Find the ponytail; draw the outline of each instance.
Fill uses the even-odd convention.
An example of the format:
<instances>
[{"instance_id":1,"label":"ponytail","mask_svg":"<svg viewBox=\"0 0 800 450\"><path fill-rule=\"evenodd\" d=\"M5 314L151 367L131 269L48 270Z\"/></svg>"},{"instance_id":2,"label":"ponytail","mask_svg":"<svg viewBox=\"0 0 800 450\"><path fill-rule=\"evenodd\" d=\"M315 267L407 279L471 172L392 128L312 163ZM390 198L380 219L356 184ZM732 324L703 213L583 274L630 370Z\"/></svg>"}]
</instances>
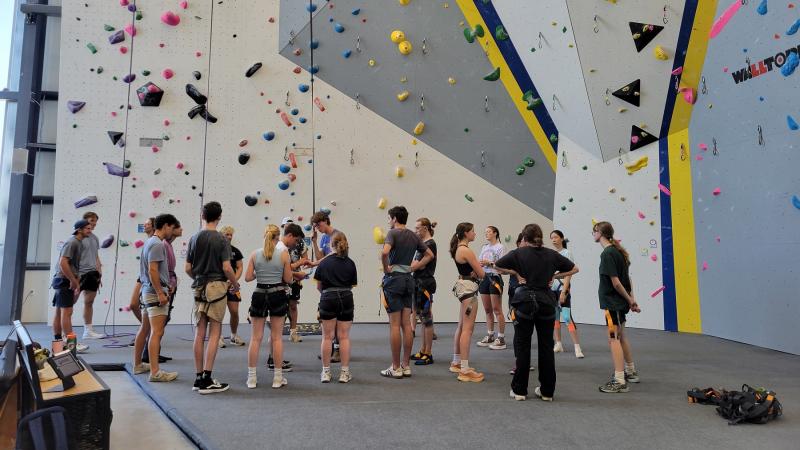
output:
<instances>
[{"instance_id":1,"label":"ponytail","mask_svg":"<svg viewBox=\"0 0 800 450\"><path fill-rule=\"evenodd\" d=\"M601 236L607 239L613 247L615 247L622 255L624 259L626 265L630 265L630 257L628 252L622 246L619 241L614 238L614 230L612 226L609 222L599 222L594 226L594 230L600 232Z\"/></svg>"},{"instance_id":2,"label":"ponytail","mask_svg":"<svg viewBox=\"0 0 800 450\"><path fill-rule=\"evenodd\" d=\"M347 239L344 233L340 232L333 233L331 240L331 248L335 251L336 255L343 258L348 256L349 244Z\"/></svg>"},{"instance_id":3,"label":"ponytail","mask_svg":"<svg viewBox=\"0 0 800 450\"><path fill-rule=\"evenodd\" d=\"M457 225L455 234L452 237L450 243L450 251L451 257L455 259L456 252L458 247L458 244L460 240L464 239L465 235L474 228L473 224L466 222L464 222Z\"/></svg>"},{"instance_id":4,"label":"ponytail","mask_svg":"<svg viewBox=\"0 0 800 450\"><path fill-rule=\"evenodd\" d=\"M273 224L268 224L265 230L265 237L263 251L264 256L267 260L271 260L273 256L276 246L276 242L275 242L280 235L280 230L277 226Z\"/></svg>"},{"instance_id":5,"label":"ponytail","mask_svg":"<svg viewBox=\"0 0 800 450\"><path fill-rule=\"evenodd\" d=\"M434 229L437 225L437 222L431 222L429 218L425 217L423 217L416 220L421 224L421 225L427 229L431 237L435 236L434 235Z\"/></svg>"},{"instance_id":6,"label":"ponytail","mask_svg":"<svg viewBox=\"0 0 800 450\"><path fill-rule=\"evenodd\" d=\"M541 227L537 224L533 223L525 226L522 231L523 238L525 242L532 246L537 247L543 247L543 235Z\"/></svg>"}]
</instances>

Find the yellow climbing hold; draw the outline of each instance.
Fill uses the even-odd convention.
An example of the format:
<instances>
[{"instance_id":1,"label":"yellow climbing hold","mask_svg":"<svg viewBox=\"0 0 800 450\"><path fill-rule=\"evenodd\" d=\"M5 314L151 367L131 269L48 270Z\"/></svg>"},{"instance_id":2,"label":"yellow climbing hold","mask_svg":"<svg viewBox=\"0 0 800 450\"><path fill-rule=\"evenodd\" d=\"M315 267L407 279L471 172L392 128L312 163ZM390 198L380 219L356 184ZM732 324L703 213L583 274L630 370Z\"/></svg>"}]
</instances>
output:
<instances>
[{"instance_id":1,"label":"yellow climbing hold","mask_svg":"<svg viewBox=\"0 0 800 450\"><path fill-rule=\"evenodd\" d=\"M402 78L401 76L400 82L402 83L406 83L408 81L407 77L403 76Z\"/></svg>"},{"instance_id":2,"label":"yellow climbing hold","mask_svg":"<svg viewBox=\"0 0 800 450\"><path fill-rule=\"evenodd\" d=\"M415 135L419 136L420 135L424 132L425 125L424 122L420 121L415 127L413 131Z\"/></svg>"},{"instance_id":3,"label":"yellow climbing hold","mask_svg":"<svg viewBox=\"0 0 800 450\"><path fill-rule=\"evenodd\" d=\"M396 95L398 101L402 102L408 99L409 95L410 95L409 91L405 90Z\"/></svg>"},{"instance_id":4,"label":"yellow climbing hold","mask_svg":"<svg viewBox=\"0 0 800 450\"><path fill-rule=\"evenodd\" d=\"M400 30L395 30L390 33L390 38L393 43L398 44L406 40L406 38L404 32Z\"/></svg>"},{"instance_id":5,"label":"yellow climbing hold","mask_svg":"<svg viewBox=\"0 0 800 450\"><path fill-rule=\"evenodd\" d=\"M386 205L387 205L387 201L385 198L381 197L378 202L377 207L380 209L385 209Z\"/></svg>"},{"instance_id":6,"label":"yellow climbing hold","mask_svg":"<svg viewBox=\"0 0 800 450\"><path fill-rule=\"evenodd\" d=\"M401 178L404 176L405 172L404 173L404 168L401 166L397 166L395 169L395 173L396 177Z\"/></svg>"},{"instance_id":7,"label":"yellow climbing hold","mask_svg":"<svg viewBox=\"0 0 800 450\"><path fill-rule=\"evenodd\" d=\"M609 188L608 192L610 193L614 193L616 192L616 188L614 187L610 187L612 188Z\"/></svg>"},{"instance_id":8,"label":"yellow climbing hold","mask_svg":"<svg viewBox=\"0 0 800 450\"><path fill-rule=\"evenodd\" d=\"M385 244L384 243L384 241L385 237L383 231L380 227L377 226L373 228L373 236L374 242L379 245Z\"/></svg>"},{"instance_id":9,"label":"yellow climbing hold","mask_svg":"<svg viewBox=\"0 0 800 450\"><path fill-rule=\"evenodd\" d=\"M660 60L664 60L665 61L669 59L669 57L666 52L661 46L656 46L658 47L655 47L653 52L655 57Z\"/></svg>"},{"instance_id":10,"label":"yellow climbing hold","mask_svg":"<svg viewBox=\"0 0 800 450\"><path fill-rule=\"evenodd\" d=\"M649 159L647 156L643 156L638 160L634 163L625 166L626 169L629 175L640 170L648 165Z\"/></svg>"},{"instance_id":11,"label":"yellow climbing hold","mask_svg":"<svg viewBox=\"0 0 800 450\"><path fill-rule=\"evenodd\" d=\"M412 139L411 142L412 145L417 145L418 141L416 139Z\"/></svg>"},{"instance_id":12,"label":"yellow climbing hold","mask_svg":"<svg viewBox=\"0 0 800 450\"><path fill-rule=\"evenodd\" d=\"M376 65L376 61L374 59L370 59L368 62L368 63L370 67L374 67Z\"/></svg>"},{"instance_id":13,"label":"yellow climbing hold","mask_svg":"<svg viewBox=\"0 0 800 450\"><path fill-rule=\"evenodd\" d=\"M451 77L448 78L448 83L451 85L455 85L456 83L456 82L455 78Z\"/></svg>"},{"instance_id":14,"label":"yellow climbing hold","mask_svg":"<svg viewBox=\"0 0 800 450\"><path fill-rule=\"evenodd\" d=\"M623 113L627 111L627 108L621 107L623 108L619 108L618 112L621 113Z\"/></svg>"},{"instance_id":15,"label":"yellow climbing hold","mask_svg":"<svg viewBox=\"0 0 800 450\"><path fill-rule=\"evenodd\" d=\"M594 218L591 219L592 225L593 227L599 222Z\"/></svg>"},{"instance_id":16,"label":"yellow climbing hold","mask_svg":"<svg viewBox=\"0 0 800 450\"><path fill-rule=\"evenodd\" d=\"M407 6L410 2L410 0L399 0L399 3L403 6Z\"/></svg>"},{"instance_id":17,"label":"yellow climbing hold","mask_svg":"<svg viewBox=\"0 0 800 450\"><path fill-rule=\"evenodd\" d=\"M410 54L412 52L413 48L412 44L409 41L405 40L398 44L398 49L401 54L406 55Z\"/></svg>"}]
</instances>

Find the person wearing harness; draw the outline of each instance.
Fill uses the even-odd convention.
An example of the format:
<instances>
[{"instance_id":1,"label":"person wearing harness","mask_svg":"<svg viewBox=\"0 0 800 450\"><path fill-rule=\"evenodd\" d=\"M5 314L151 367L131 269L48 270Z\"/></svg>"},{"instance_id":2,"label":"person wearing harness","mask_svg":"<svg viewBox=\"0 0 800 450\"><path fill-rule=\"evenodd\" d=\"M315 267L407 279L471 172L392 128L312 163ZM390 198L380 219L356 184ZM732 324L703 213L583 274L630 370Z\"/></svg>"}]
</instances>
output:
<instances>
[{"instance_id":1,"label":"person wearing harness","mask_svg":"<svg viewBox=\"0 0 800 450\"><path fill-rule=\"evenodd\" d=\"M395 206L388 211L390 229L386 236L381 254L384 276L382 282L382 303L389 317L392 366L380 372L383 377L400 378L411 376L410 361L413 343L413 330L410 318L414 293L414 282L411 273L419 267L425 267L433 258L433 253L416 234L406 227L408 212L404 206ZM423 255L419 261L414 260L415 251ZM403 351L401 362L401 346Z\"/></svg>"},{"instance_id":2,"label":"person wearing harness","mask_svg":"<svg viewBox=\"0 0 800 450\"><path fill-rule=\"evenodd\" d=\"M514 346L516 358L516 370L511 383L510 397L516 400L525 400L528 394L528 384L532 335L535 329L537 336L539 375L540 386L536 387L534 391L535 395L545 401L552 401L556 382L553 346L553 326L556 315L556 297L548 285L553 278L562 278L578 273L578 268L571 261L552 249L544 248L542 231L538 224L527 224L522 231L524 241L528 245L514 250L496 262L496 266L522 278L512 300L510 316L514 324Z\"/></svg>"},{"instance_id":3,"label":"person wearing harness","mask_svg":"<svg viewBox=\"0 0 800 450\"><path fill-rule=\"evenodd\" d=\"M171 313L174 307L173 305L176 295L178 283L177 275L175 271L177 264L176 258L174 252L173 243L177 238L182 236L182 225L178 222L173 229L172 238L163 240L165 247L167 260L167 264L169 276L169 294L168 312L166 321L167 325L171 319ZM173 359L170 357L161 355L159 351L159 362L166 362Z\"/></svg>"},{"instance_id":4,"label":"person wearing harness","mask_svg":"<svg viewBox=\"0 0 800 450\"><path fill-rule=\"evenodd\" d=\"M83 219L75 222L72 236L61 246L57 267L50 286L54 291L52 304L55 308L55 314L53 320L53 332L55 341L61 341L63 337L73 332L71 319L74 305L80 290L80 281L78 276L82 247L81 242L91 234L92 227L89 221ZM87 351L89 346L78 343L75 349L80 353Z\"/></svg>"},{"instance_id":5,"label":"person wearing harness","mask_svg":"<svg viewBox=\"0 0 800 450\"><path fill-rule=\"evenodd\" d=\"M434 277L437 260L437 247L433 237L436 222L431 223L428 218L424 217L418 219L415 224L415 232L433 254L433 258L425 266L417 268L413 275L415 283L415 294L414 309L416 317L410 320L415 321L417 317L424 326L422 347L419 352L410 358L415 360L415 365L428 365L434 362L432 354L433 330L434 322L432 312L433 295L436 291L436 281ZM417 252L414 260L422 260L423 254Z\"/></svg>"},{"instance_id":6,"label":"person wearing harness","mask_svg":"<svg viewBox=\"0 0 800 450\"><path fill-rule=\"evenodd\" d=\"M563 352L563 346L561 340L561 323L565 322L574 345L575 356L580 359L584 358L580 345L577 327L571 313L571 277L566 277L562 280L555 279L552 285L552 289L556 294L559 300L558 311L558 315L554 323L555 333L555 341L554 352L557 353ZM554 230L550 235L551 241L555 250L572 261L574 261L571 253L567 248L568 241L560 230Z\"/></svg>"},{"instance_id":7,"label":"person wearing harness","mask_svg":"<svg viewBox=\"0 0 800 450\"><path fill-rule=\"evenodd\" d=\"M503 350L507 348L505 340L505 319L502 306L503 280L500 273L494 268L494 263L505 254L505 248L499 240L499 231L496 227L489 225L485 231L485 236L488 242L483 246L479 255L479 261L486 274L479 286L479 291L486 316L487 334L477 345L483 347L488 347L493 350ZM495 322L498 329L494 330Z\"/></svg>"},{"instance_id":8,"label":"person wearing harness","mask_svg":"<svg viewBox=\"0 0 800 450\"><path fill-rule=\"evenodd\" d=\"M283 325L288 309L287 285L294 280L286 247L293 246L297 237L288 230L283 239L285 246L278 249L280 230L276 225L270 224L265 231L264 246L251 254L245 276L247 282L256 281L257 285L252 295L249 313L252 321L252 333L248 353L248 366L247 387L253 390L257 385L256 368L267 316L270 320L271 346L274 357L279 361L283 361L282 337ZM289 383L283 375L283 368L275 367L272 388L279 388Z\"/></svg>"},{"instance_id":9,"label":"person wearing harness","mask_svg":"<svg viewBox=\"0 0 800 450\"><path fill-rule=\"evenodd\" d=\"M231 331L230 342L232 345L243 346L247 344L238 336L239 314L239 306L241 302L241 293L237 291L231 291L229 290L227 294L227 305L230 316L229 326ZM232 241L235 230L232 226L225 226L220 228L220 233L227 239L230 244L231 250L231 265L235 273L236 281L240 280L243 270L243 255L239 249L232 245ZM219 344L219 348L225 348L224 336L220 336Z\"/></svg>"},{"instance_id":10,"label":"person wearing harness","mask_svg":"<svg viewBox=\"0 0 800 450\"><path fill-rule=\"evenodd\" d=\"M83 219L88 221L91 225L92 233L81 241L81 258L78 273L80 280L80 290L82 291L84 299L84 309L83 314L84 324L83 339L97 339L104 338L106 335L94 331L92 323L93 321L93 305L98 291L102 284L102 266L99 256L99 250L100 244L99 240L93 231L96 227L99 216L94 212L90 211L83 214Z\"/></svg>"},{"instance_id":11,"label":"person wearing harness","mask_svg":"<svg viewBox=\"0 0 800 450\"><path fill-rule=\"evenodd\" d=\"M289 304L290 342L298 343L303 341L297 330L298 316L298 307L302 286L301 281L297 279L290 285ZM309 264L308 253L304 240L305 236L300 227L300 235L295 245L289 249L291 264L293 272L296 271ZM283 217L280 228L284 229L289 224L294 224L293 220L289 217Z\"/></svg>"},{"instance_id":12,"label":"person wearing harness","mask_svg":"<svg viewBox=\"0 0 800 450\"><path fill-rule=\"evenodd\" d=\"M227 391L230 385L222 383L212 378L212 371L218 348L218 341L220 337L222 324L227 306L227 292L231 289L236 291L240 288L234 271L230 263L231 255L230 245L223 235L216 230L222 215L222 207L218 202L213 201L203 205L202 218L205 222L204 228L192 236L189 242L185 266L185 271L193 281L192 285L194 297L193 316L196 326L193 346L196 376L193 388L203 395ZM205 345L207 334L209 345Z\"/></svg>"},{"instance_id":13,"label":"person wearing harness","mask_svg":"<svg viewBox=\"0 0 800 450\"><path fill-rule=\"evenodd\" d=\"M338 381L342 383L348 383L353 378L349 367L351 346L349 335L354 315L354 303L352 289L357 283L357 271L355 263L348 257L349 244L345 235L339 231L332 236L330 245L334 252L331 256L323 259L318 266L314 276L320 293L319 310L322 323L323 335L321 344L322 368L320 379L322 383L329 383L332 378L330 367L332 348L331 343L336 330L339 337L341 360L341 369Z\"/></svg>"},{"instance_id":14,"label":"person wearing harness","mask_svg":"<svg viewBox=\"0 0 800 450\"><path fill-rule=\"evenodd\" d=\"M331 226L330 215L322 211L318 211L312 215L310 220L313 230L311 238L314 261L308 265L314 267L320 263L320 261L333 252L330 244L332 235L338 231ZM335 331L332 346L333 344L332 362L340 362L340 354L338 337ZM318 233L322 234L318 246L317 239ZM320 361L322 357L320 353L319 357Z\"/></svg>"},{"instance_id":15,"label":"person wearing harness","mask_svg":"<svg viewBox=\"0 0 800 450\"><path fill-rule=\"evenodd\" d=\"M473 224L464 222L457 225L456 230L450 242L450 253L455 263L459 276L453 288L453 293L460 302L460 308L459 319L454 338L454 354L449 370L454 373L458 373L458 380L465 382L483 382L484 374L477 371L469 366L469 358L470 344L477 315L477 298L479 287L479 280L484 277L485 273L476 256L469 248L469 243L474 241L476 236Z\"/></svg>"},{"instance_id":16,"label":"person wearing harness","mask_svg":"<svg viewBox=\"0 0 800 450\"><path fill-rule=\"evenodd\" d=\"M167 382L175 380L178 376L178 372L167 372L160 370L158 358L154 358L148 363L142 363L142 352L146 342L149 348L149 354L157 356L160 352L160 344L166 324L169 311L169 299L170 283L167 254L164 241L172 238L174 228L180 224L172 214L163 214L156 217L154 235L147 240L141 250L139 278L141 282L142 299L141 303L142 313L142 321L135 339L134 352L134 374L143 373L150 370L149 382Z\"/></svg>"},{"instance_id":17,"label":"person wearing harness","mask_svg":"<svg viewBox=\"0 0 800 450\"><path fill-rule=\"evenodd\" d=\"M614 366L614 376L611 381L599 387L600 391L606 393L622 393L630 391L627 383L639 383L639 376L634 364L632 354L625 330L626 314L630 310L637 313L641 311L634 297L632 281L629 274L630 259L628 253L614 237L614 230L610 222L597 222L593 228L593 239L602 245L603 249L601 253L599 272L600 276L598 292L601 310L603 308L608 330L608 340Z\"/></svg>"}]
</instances>

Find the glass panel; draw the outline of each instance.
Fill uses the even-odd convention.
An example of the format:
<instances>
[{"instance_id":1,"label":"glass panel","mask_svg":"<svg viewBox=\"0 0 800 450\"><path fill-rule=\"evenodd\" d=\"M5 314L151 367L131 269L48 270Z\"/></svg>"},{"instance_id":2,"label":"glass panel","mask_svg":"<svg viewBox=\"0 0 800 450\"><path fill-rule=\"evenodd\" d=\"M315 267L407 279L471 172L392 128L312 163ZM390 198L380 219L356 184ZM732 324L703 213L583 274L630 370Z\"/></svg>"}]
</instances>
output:
<instances>
[{"instance_id":1,"label":"glass panel","mask_svg":"<svg viewBox=\"0 0 800 450\"><path fill-rule=\"evenodd\" d=\"M56 154L53 152L38 151L36 157L33 186L33 196L54 196L54 188L55 166Z\"/></svg>"},{"instance_id":2,"label":"glass panel","mask_svg":"<svg viewBox=\"0 0 800 450\"><path fill-rule=\"evenodd\" d=\"M53 205L45 204L34 204L31 208L31 216L28 240L27 259L27 264L49 264L51 242Z\"/></svg>"},{"instance_id":3,"label":"glass panel","mask_svg":"<svg viewBox=\"0 0 800 450\"><path fill-rule=\"evenodd\" d=\"M22 15L19 11L20 0L2 0L0 3L0 90L17 90L19 85L20 61L20 57L24 24L24 19Z\"/></svg>"},{"instance_id":4,"label":"glass panel","mask_svg":"<svg viewBox=\"0 0 800 450\"><path fill-rule=\"evenodd\" d=\"M4 249L8 208L8 203L9 189L11 165L13 153L13 146L17 108L16 102L8 102L0 100L0 268L2 263L2 256Z\"/></svg>"}]
</instances>

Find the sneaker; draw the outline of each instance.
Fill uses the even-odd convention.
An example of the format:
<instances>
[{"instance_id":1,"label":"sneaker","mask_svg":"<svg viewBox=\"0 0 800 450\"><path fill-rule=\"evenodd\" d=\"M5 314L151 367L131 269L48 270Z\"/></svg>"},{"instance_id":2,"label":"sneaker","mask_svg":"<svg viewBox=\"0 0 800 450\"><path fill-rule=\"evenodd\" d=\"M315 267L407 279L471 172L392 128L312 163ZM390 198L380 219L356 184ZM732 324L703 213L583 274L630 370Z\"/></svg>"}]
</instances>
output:
<instances>
[{"instance_id":1,"label":"sneaker","mask_svg":"<svg viewBox=\"0 0 800 450\"><path fill-rule=\"evenodd\" d=\"M412 360L418 360L422 359L425 354L424 355L421 351L414 354L409 358Z\"/></svg>"},{"instance_id":2,"label":"sneaker","mask_svg":"<svg viewBox=\"0 0 800 450\"><path fill-rule=\"evenodd\" d=\"M516 371L516 367L513 367L513 368L509 370L509 374L511 375L515 375Z\"/></svg>"},{"instance_id":3,"label":"sneaker","mask_svg":"<svg viewBox=\"0 0 800 450\"><path fill-rule=\"evenodd\" d=\"M221 336L220 336L218 344L218 348L226 348L226 343L225 345L224 338Z\"/></svg>"},{"instance_id":4,"label":"sneaker","mask_svg":"<svg viewBox=\"0 0 800 450\"><path fill-rule=\"evenodd\" d=\"M625 373L625 378L626 382L635 383L639 383L640 381L638 373L638 371L634 371L630 373L626 372Z\"/></svg>"},{"instance_id":5,"label":"sneaker","mask_svg":"<svg viewBox=\"0 0 800 450\"><path fill-rule=\"evenodd\" d=\"M298 343L303 341L299 334L295 331L290 333L290 342L294 343Z\"/></svg>"},{"instance_id":6,"label":"sneaker","mask_svg":"<svg viewBox=\"0 0 800 450\"><path fill-rule=\"evenodd\" d=\"M223 392L228 390L230 386L226 383L221 383L217 380L213 379L203 379L197 381L198 387L198 392L203 395L218 393Z\"/></svg>"},{"instance_id":7,"label":"sneaker","mask_svg":"<svg viewBox=\"0 0 800 450\"><path fill-rule=\"evenodd\" d=\"M410 367L405 367L401 365L401 368L403 377L411 377L412 375Z\"/></svg>"},{"instance_id":8,"label":"sneaker","mask_svg":"<svg viewBox=\"0 0 800 450\"><path fill-rule=\"evenodd\" d=\"M386 377L398 379L402 379L403 377L403 371L402 367L397 369L394 369L391 365L390 367L384 370L380 371L381 376Z\"/></svg>"},{"instance_id":9,"label":"sneaker","mask_svg":"<svg viewBox=\"0 0 800 450\"><path fill-rule=\"evenodd\" d=\"M247 388L252 389L256 388L257 386L257 378L256 374L248 374L248 375L246 383Z\"/></svg>"},{"instance_id":10,"label":"sneaker","mask_svg":"<svg viewBox=\"0 0 800 450\"><path fill-rule=\"evenodd\" d=\"M484 337L481 341L477 342L477 346L483 347L487 347L491 345L494 341L495 340L493 334L491 334L484 336Z\"/></svg>"},{"instance_id":11,"label":"sneaker","mask_svg":"<svg viewBox=\"0 0 800 450\"><path fill-rule=\"evenodd\" d=\"M282 387L288 384L288 380L285 377L281 376L280 378L274 377L273 380L272 387L273 389L277 389Z\"/></svg>"},{"instance_id":12,"label":"sneaker","mask_svg":"<svg viewBox=\"0 0 800 450\"><path fill-rule=\"evenodd\" d=\"M231 344L237 346L245 346L246 344L244 340L242 339L237 335L233 335L230 339Z\"/></svg>"},{"instance_id":13,"label":"sneaker","mask_svg":"<svg viewBox=\"0 0 800 450\"><path fill-rule=\"evenodd\" d=\"M422 357L415 361L415 365L429 365L434 363L434 361L432 357L432 354L423 354Z\"/></svg>"},{"instance_id":14,"label":"sneaker","mask_svg":"<svg viewBox=\"0 0 800 450\"><path fill-rule=\"evenodd\" d=\"M92 330L85 328L84 327L83 338L84 339L102 339L106 337L105 334L96 332Z\"/></svg>"},{"instance_id":15,"label":"sneaker","mask_svg":"<svg viewBox=\"0 0 800 450\"><path fill-rule=\"evenodd\" d=\"M340 354L340 352L338 348L335 348L333 352L331 358L331 362L334 363L339 363L341 359Z\"/></svg>"},{"instance_id":16,"label":"sneaker","mask_svg":"<svg viewBox=\"0 0 800 450\"><path fill-rule=\"evenodd\" d=\"M162 370L158 370L155 374L150 374L148 381L151 382L169 382L175 380L178 376L178 372L166 372Z\"/></svg>"},{"instance_id":17,"label":"sneaker","mask_svg":"<svg viewBox=\"0 0 800 450\"><path fill-rule=\"evenodd\" d=\"M514 393L513 388L509 393L511 398L517 401L524 401L526 400L526 396L522 395L518 395Z\"/></svg>"},{"instance_id":18,"label":"sneaker","mask_svg":"<svg viewBox=\"0 0 800 450\"><path fill-rule=\"evenodd\" d=\"M451 362L450 366L449 371L453 373L460 373L460 368L461 366L459 361L459 363L453 362Z\"/></svg>"},{"instance_id":19,"label":"sneaker","mask_svg":"<svg viewBox=\"0 0 800 450\"><path fill-rule=\"evenodd\" d=\"M629 392L629 388L626 384L622 384L615 380L617 379L613 379L605 384L599 387L600 392L609 393L624 393Z\"/></svg>"},{"instance_id":20,"label":"sneaker","mask_svg":"<svg viewBox=\"0 0 800 450\"><path fill-rule=\"evenodd\" d=\"M553 401L553 397L547 397L542 395L541 392L540 387L537 386L534 391L535 396L539 398L543 401L551 402Z\"/></svg>"},{"instance_id":21,"label":"sneaker","mask_svg":"<svg viewBox=\"0 0 800 450\"><path fill-rule=\"evenodd\" d=\"M150 365L147 363L141 363L138 365L134 366L133 371L134 374L136 375L149 372L150 370Z\"/></svg>"},{"instance_id":22,"label":"sneaker","mask_svg":"<svg viewBox=\"0 0 800 450\"><path fill-rule=\"evenodd\" d=\"M293 364L289 361L283 361L282 366L282 370L285 372L291 372L293 367ZM270 358L267 365L269 370L274 370L274 362L272 358Z\"/></svg>"},{"instance_id":23,"label":"sneaker","mask_svg":"<svg viewBox=\"0 0 800 450\"><path fill-rule=\"evenodd\" d=\"M339 383L349 383L352 379L352 375L350 371L348 370L342 370L340 373L339 379Z\"/></svg>"},{"instance_id":24,"label":"sneaker","mask_svg":"<svg viewBox=\"0 0 800 450\"><path fill-rule=\"evenodd\" d=\"M563 352L563 347L561 342L559 340L554 346L554 350L553 348L554 353L559 353Z\"/></svg>"},{"instance_id":25,"label":"sneaker","mask_svg":"<svg viewBox=\"0 0 800 450\"><path fill-rule=\"evenodd\" d=\"M320 378L321 383L330 383L332 378L332 374L331 374L330 370L322 370Z\"/></svg>"},{"instance_id":26,"label":"sneaker","mask_svg":"<svg viewBox=\"0 0 800 450\"><path fill-rule=\"evenodd\" d=\"M201 378L197 377L196 376L192 389L192 391L198 391L200 388L202 382Z\"/></svg>"},{"instance_id":27,"label":"sneaker","mask_svg":"<svg viewBox=\"0 0 800 450\"><path fill-rule=\"evenodd\" d=\"M89 348L89 346L84 344L78 343L76 345L76 352L82 354L87 352Z\"/></svg>"},{"instance_id":28,"label":"sneaker","mask_svg":"<svg viewBox=\"0 0 800 450\"><path fill-rule=\"evenodd\" d=\"M484 381L484 374L478 372L473 368L469 368L466 372L462 372L458 374L457 380L464 382L473 382L478 383Z\"/></svg>"},{"instance_id":29,"label":"sneaker","mask_svg":"<svg viewBox=\"0 0 800 450\"><path fill-rule=\"evenodd\" d=\"M507 347L504 337L499 337L488 347L492 350L505 350Z\"/></svg>"},{"instance_id":30,"label":"sneaker","mask_svg":"<svg viewBox=\"0 0 800 450\"><path fill-rule=\"evenodd\" d=\"M438 337L436 333L434 332L432 336L432 340L438 340Z\"/></svg>"},{"instance_id":31,"label":"sneaker","mask_svg":"<svg viewBox=\"0 0 800 450\"><path fill-rule=\"evenodd\" d=\"M575 354L576 358L581 359L585 358L584 357L584 355L581 349L580 348L576 348L575 350Z\"/></svg>"}]
</instances>

